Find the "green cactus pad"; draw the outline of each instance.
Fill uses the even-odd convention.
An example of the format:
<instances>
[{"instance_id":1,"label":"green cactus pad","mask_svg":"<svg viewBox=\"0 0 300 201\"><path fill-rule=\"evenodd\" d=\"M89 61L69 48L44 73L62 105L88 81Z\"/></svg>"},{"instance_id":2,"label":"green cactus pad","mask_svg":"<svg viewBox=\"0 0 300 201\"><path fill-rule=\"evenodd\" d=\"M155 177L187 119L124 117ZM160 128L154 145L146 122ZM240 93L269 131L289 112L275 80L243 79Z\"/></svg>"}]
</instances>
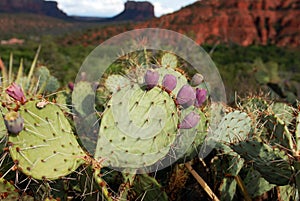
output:
<instances>
[{"instance_id":1,"label":"green cactus pad","mask_svg":"<svg viewBox=\"0 0 300 201\"><path fill-rule=\"evenodd\" d=\"M251 129L251 120L246 113L236 110L236 111L228 113L228 114L224 116L217 128L214 132L217 137L218 137L220 141L222 141L226 143L230 143L235 141L246 140Z\"/></svg>"},{"instance_id":2,"label":"green cactus pad","mask_svg":"<svg viewBox=\"0 0 300 201\"><path fill-rule=\"evenodd\" d=\"M258 196L260 196L275 187L275 185L274 184L270 184L263 178L261 176L259 172L253 169L250 169L247 174L246 178L244 180L245 185L248 192L251 197L254 198Z\"/></svg>"},{"instance_id":3,"label":"green cactus pad","mask_svg":"<svg viewBox=\"0 0 300 201\"><path fill-rule=\"evenodd\" d=\"M177 58L174 54L168 53L167 53L163 55L161 59L161 66L164 68L173 68L173 69L177 68L177 64L178 62Z\"/></svg>"},{"instance_id":4,"label":"green cactus pad","mask_svg":"<svg viewBox=\"0 0 300 201\"><path fill-rule=\"evenodd\" d=\"M158 201L165 201L169 200L167 195L165 191L163 190L162 186L158 183L156 179L146 174L139 174L141 175L136 175L132 189L133 193L134 191L133 196L134 194L136 198L132 200L136 200L153 201L155 200ZM138 198L142 198L143 196L143 200Z\"/></svg>"},{"instance_id":5,"label":"green cactus pad","mask_svg":"<svg viewBox=\"0 0 300 201\"><path fill-rule=\"evenodd\" d=\"M10 183L2 178L0 178L0 200L7 201L14 201L18 200L19 196L19 195L16 188Z\"/></svg>"},{"instance_id":6,"label":"green cactus pad","mask_svg":"<svg viewBox=\"0 0 300 201\"><path fill-rule=\"evenodd\" d=\"M286 185L284 186L278 186L277 189L279 197L278 199L284 201L299 200L296 198L299 197L299 196L295 187L290 185ZM296 196L296 195L298 195L298 196Z\"/></svg>"},{"instance_id":7,"label":"green cactus pad","mask_svg":"<svg viewBox=\"0 0 300 201\"><path fill-rule=\"evenodd\" d=\"M237 185L237 184L236 180L232 177L227 177L229 178L224 178L222 181L222 183L219 190L220 190L221 194L221 200L224 200L229 201L233 200L236 193Z\"/></svg>"},{"instance_id":8,"label":"green cactus pad","mask_svg":"<svg viewBox=\"0 0 300 201\"><path fill-rule=\"evenodd\" d=\"M142 90L137 84L123 88L118 92L112 95L107 108L103 113L95 156L96 159L105 158L104 164L109 166L116 167L133 168L133 169L145 167L153 164L164 157L168 152L176 137L177 131L178 117L176 105L168 93L157 87L147 91Z\"/></svg>"},{"instance_id":9,"label":"green cactus pad","mask_svg":"<svg viewBox=\"0 0 300 201\"><path fill-rule=\"evenodd\" d=\"M282 103L274 103L272 106L272 111L273 111L275 116L281 121L288 126L288 125L292 124L292 122L294 118L294 111L293 107L289 106L288 104Z\"/></svg>"},{"instance_id":10,"label":"green cactus pad","mask_svg":"<svg viewBox=\"0 0 300 201\"><path fill-rule=\"evenodd\" d=\"M81 115L83 116L88 115L94 112L94 108L92 107L90 103L93 103L95 98L95 94L93 89L91 83L85 81L81 81L77 83L76 82L72 96L72 102L76 111Z\"/></svg>"},{"instance_id":11,"label":"green cactus pad","mask_svg":"<svg viewBox=\"0 0 300 201\"><path fill-rule=\"evenodd\" d=\"M72 131L70 124L58 106L50 103L42 108L37 108L36 105L39 101L31 101L20 108L20 114L24 119L24 129L17 135L10 135L8 140L9 142L9 150L12 158L18 166L18 167L23 173L36 179L49 179L53 180L66 175L74 171L84 162L81 158L85 155L78 143Z\"/></svg>"},{"instance_id":12,"label":"green cactus pad","mask_svg":"<svg viewBox=\"0 0 300 201\"><path fill-rule=\"evenodd\" d=\"M241 155L245 160L249 162L253 162L253 164L256 170L259 171L263 178L267 180L269 183L274 184L281 185L285 185L289 183L292 176L292 170L287 156L282 152L275 148L272 148L266 144L262 142L254 141L243 141L230 146L234 151Z\"/></svg>"},{"instance_id":13,"label":"green cactus pad","mask_svg":"<svg viewBox=\"0 0 300 201\"><path fill-rule=\"evenodd\" d=\"M269 105L267 101L264 99L260 97L252 97L244 100L242 100L241 107L243 110L249 114L254 114L252 115L258 116L259 114L260 113L268 109Z\"/></svg>"},{"instance_id":14,"label":"green cactus pad","mask_svg":"<svg viewBox=\"0 0 300 201\"><path fill-rule=\"evenodd\" d=\"M2 113L3 113L3 114L1 114L0 115L0 142L2 138L5 137L6 133L7 135L7 130L5 125L3 115L4 114L6 113L7 111L8 110L0 105L0 113Z\"/></svg>"},{"instance_id":15,"label":"green cactus pad","mask_svg":"<svg viewBox=\"0 0 300 201\"><path fill-rule=\"evenodd\" d=\"M223 118L222 118L214 131L213 135L210 137L217 142L216 147L217 148L221 150L224 154L228 154L235 157L239 157L237 155L229 146L230 143L238 141L247 139L249 133L251 129L251 120L249 116L245 113L238 110L226 114ZM221 117L214 117L219 119ZM228 182L230 181L225 181Z\"/></svg>"},{"instance_id":16,"label":"green cactus pad","mask_svg":"<svg viewBox=\"0 0 300 201\"><path fill-rule=\"evenodd\" d=\"M300 112L296 118L296 128L295 133L297 146L296 147L297 151L299 151L300 149Z\"/></svg>"},{"instance_id":17,"label":"green cactus pad","mask_svg":"<svg viewBox=\"0 0 300 201\"><path fill-rule=\"evenodd\" d=\"M120 90L120 89L125 87L129 85L130 85L130 80L127 78L121 75L111 75L106 79L105 84L105 86L111 93L115 93Z\"/></svg>"}]
</instances>

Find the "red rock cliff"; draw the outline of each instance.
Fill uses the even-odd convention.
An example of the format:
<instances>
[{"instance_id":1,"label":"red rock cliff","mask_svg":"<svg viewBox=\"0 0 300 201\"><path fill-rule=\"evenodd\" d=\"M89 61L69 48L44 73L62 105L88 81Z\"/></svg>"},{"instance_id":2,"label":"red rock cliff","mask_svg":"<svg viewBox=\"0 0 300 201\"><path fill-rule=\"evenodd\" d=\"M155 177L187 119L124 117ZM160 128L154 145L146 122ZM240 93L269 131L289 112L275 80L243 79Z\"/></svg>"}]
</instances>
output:
<instances>
[{"instance_id":1,"label":"red rock cliff","mask_svg":"<svg viewBox=\"0 0 300 201\"><path fill-rule=\"evenodd\" d=\"M218 42L229 43L236 43L245 46L253 44L276 44L282 46L300 46L300 0L213 0L202 0L184 8L179 11L145 23L138 25L139 28L144 27L161 27L187 34L201 44L205 42L212 43Z\"/></svg>"}]
</instances>

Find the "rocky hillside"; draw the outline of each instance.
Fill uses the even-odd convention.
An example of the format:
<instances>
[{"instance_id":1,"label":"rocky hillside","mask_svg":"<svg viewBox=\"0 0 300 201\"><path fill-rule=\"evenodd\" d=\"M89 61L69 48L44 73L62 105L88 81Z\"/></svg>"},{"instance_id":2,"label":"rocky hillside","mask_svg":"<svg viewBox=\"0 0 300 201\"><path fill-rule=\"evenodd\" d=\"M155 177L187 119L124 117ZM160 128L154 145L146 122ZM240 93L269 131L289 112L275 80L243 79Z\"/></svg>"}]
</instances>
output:
<instances>
[{"instance_id":1,"label":"rocky hillside","mask_svg":"<svg viewBox=\"0 0 300 201\"><path fill-rule=\"evenodd\" d=\"M1 0L0 3L0 13L31 13L49 16L63 19L67 19L68 17L66 14L57 7L57 2L53 1L33 0Z\"/></svg>"},{"instance_id":2,"label":"rocky hillside","mask_svg":"<svg viewBox=\"0 0 300 201\"><path fill-rule=\"evenodd\" d=\"M109 27L85 34L83 38L76 38L76 40L91 43L98 43L106 39L104 36L108 37L131 29L149 27L158 27L173 30L187 35L195 40L198 44L207 43L233 43L245 46L253 44L260 44L264 45L271 44L275 44L279 46L289 46L300 47L300 0L209 0L201 0L174 13L144 22L136 24L132 24L122 27Z\"/></svg>"}]
</instances>

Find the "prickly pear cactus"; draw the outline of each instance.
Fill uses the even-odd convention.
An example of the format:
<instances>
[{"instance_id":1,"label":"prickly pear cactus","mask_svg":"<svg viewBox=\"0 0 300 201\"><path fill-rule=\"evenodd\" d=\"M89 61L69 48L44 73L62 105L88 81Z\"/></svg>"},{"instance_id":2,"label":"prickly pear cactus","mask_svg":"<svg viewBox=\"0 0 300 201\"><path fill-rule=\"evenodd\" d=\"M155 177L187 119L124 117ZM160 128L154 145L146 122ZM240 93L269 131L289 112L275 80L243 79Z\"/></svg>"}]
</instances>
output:
<instances>
[{"instance_id":1,"label":"prickly pear cactus","mask_svg":"<svg viewBox=\"0 0 300 201\"><path fill-rule=\"evenodd\" d=\"M205 93L197 94L199 90L190 85L186 76L181 72L176 70L178 63L176 56L169 53L162 55L161 64L155 65L136 65L127 72L128 76L116 75L117 74L109 75L106 79L106 88L111 94L105 106L105 110L101 115L101 121L95 154L95 159L105 158L103 165L105 166L126 168L127 170L140 168L147 172L150 168L157 169L156 165L161 162L164 165L175 161L182 157L193 156L198 152L199 145L202 143L207 133L206 128L206 119L205 115L200 108L207 98L205 88ZM196 103L199 98L199 103L196 107Z\"/></svg>"},{"instance_id":2,"label":"prickly pear cactus","mask_svg":"<svg viewBox=\"0 0 300 201\"><path fill-rule=\"evenodd\" d=\"M0 178L0 200L6 201L10 201L17 200L19 199L19 195L15 187L10 183L2 178Z\"/></svg>"},{"instance_id":3,"label":"prickly pear cactus","mask_svg":"<svg viewBox=\"0 0 300 201\"><path fill-rule=\"evenodd\" d=\"M37 179L56 179L71 173L76 170L76 168L84 162L82 159L85 154L79 145L68 121L58 106L51 103L46 104L46 105L39 101L30 101L21 107L19 112L24 119L24 128L18 135L10 134L8 140L10 154L18 168L20 170L27 175Z\"/></svg>"},{"instance_id":4,"label":"prickly pear cactus","mask_svg":"<svg viewBox=\"0 0 300 201\"><path fill-rule=\"evenodd\" d=\"M144 91L137 85L133 85L124 88L117 93L113 94L108 106L103 115L100 128L98 142L96 150L99 150L95 156L97 158L105 156L109 156L110 160L104 161L110 166L117 167L122 164L123 167L135 168L151 165L163 157L168 153L170 145L173 143L176 137L178 120L177 108L172 98L164 91L157 87L149 91ZM135 167L131 165L136 163Z\"/></svg>"},{"instance_id":5,"label":"prickly pear cactus","mask_svg":"<svg viewBox=\"0 0 300 201\"><path fill-rule=\"evenodd\" d=\"M239 154L247 161L253 161L253 165L257 171L259 171L263 178L267 180L271 184L283 185L287 185L292 177L292 168L289 161L288 156L285 155L285 153L276 148L272 148L265 143L253 140L245 140L230 146L233 150Z\"/></svg>"}]
</instances>

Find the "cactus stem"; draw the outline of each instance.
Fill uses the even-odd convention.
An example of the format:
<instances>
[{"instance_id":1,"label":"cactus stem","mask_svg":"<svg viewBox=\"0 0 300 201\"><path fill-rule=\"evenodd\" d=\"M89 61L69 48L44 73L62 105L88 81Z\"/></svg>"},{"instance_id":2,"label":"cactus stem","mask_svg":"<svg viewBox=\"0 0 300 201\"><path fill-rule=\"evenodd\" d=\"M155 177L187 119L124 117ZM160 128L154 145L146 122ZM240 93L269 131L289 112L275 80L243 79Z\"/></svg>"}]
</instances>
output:
<instances>
[{"instance_id":1,"label":"cactus stem","mask_svg":"<svg viewBox=\"0 0 300 201\"><path fill-rule=\"evenodd\" d=\"M251 199L243 182L240 176L238 175L233 177L235 178L235 179L242 192L244 196L245 201L251 201Z\"/></svg>"},{"instance_id":2,"label":"cactus stem","mask_svg":"<svg viewBox=\"0 0 300 201\"><path fill-rule=\"evenodd\" d=\"M189 162L185 163L185 165L186 167L193 176L206 192L213 201L219 201L218 197L216 196L208 185L202 178L192 167L190 163L191 162Z\"/></svg>"},{"instance_id":3,"label":"cactus stem","mask_svg":"<svg viewBox=\"0 0 300 201\"><path fill-rule=\"evenodd\" d=\"M296 123L297 125L295 135L296 133L295 139L296 137L296 150L298 154L300 150L300 115L299 113L296 119Z\"/></svg>"}]
</instances>

